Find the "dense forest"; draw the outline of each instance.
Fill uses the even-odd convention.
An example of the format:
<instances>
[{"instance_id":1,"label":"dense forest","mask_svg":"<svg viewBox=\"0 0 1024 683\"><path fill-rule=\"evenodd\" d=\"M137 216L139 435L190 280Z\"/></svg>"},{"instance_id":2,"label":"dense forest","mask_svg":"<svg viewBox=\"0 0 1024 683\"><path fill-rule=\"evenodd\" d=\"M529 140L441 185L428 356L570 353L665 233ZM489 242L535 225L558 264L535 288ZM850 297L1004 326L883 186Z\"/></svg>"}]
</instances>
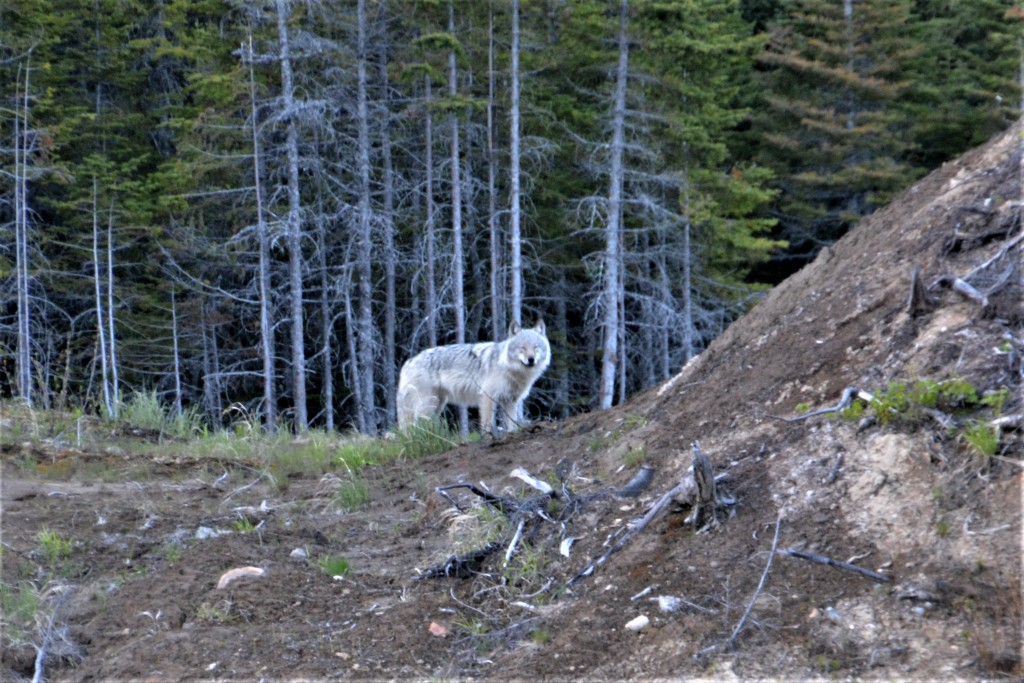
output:
<instances>
[{"instance_id":1,"label":"dense forest","mask_svg":"<svg viewBox=\"0 0 1024 683\"><path fill-rule=\"evenodd\" d=\"M0 19L0 394L42 408L77 408L114 417L134 393L154 392L175 415L190 411L214 427L242 414L272 429L350 428L372 435L393 425L398 368L408 356L430 345L501 338L510 323L544 318L554 351L552 366L533 392L530 413L554 417L611 405L670 376L775 284L926 172L1004 129L1021 114L1024 21L1016 0L4 0Z\"/></svg>"}]
</instances>

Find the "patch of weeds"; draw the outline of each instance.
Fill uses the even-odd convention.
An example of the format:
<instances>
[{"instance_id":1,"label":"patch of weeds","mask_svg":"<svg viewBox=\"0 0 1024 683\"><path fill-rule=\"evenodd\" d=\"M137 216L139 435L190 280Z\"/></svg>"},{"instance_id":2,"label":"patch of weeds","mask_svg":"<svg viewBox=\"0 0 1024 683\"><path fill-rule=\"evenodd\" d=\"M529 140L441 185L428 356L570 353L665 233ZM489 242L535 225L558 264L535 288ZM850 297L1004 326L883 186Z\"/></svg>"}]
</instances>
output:
<instances>
[{"instance_id":1,"label":"patch of weeds","mask_svg":"<svg viewBox=\"0 0 1024 683\"><path fill-rule=\"evenodd\" d=\"M646 460L646 451L645 447L634 447L630 446L624 456L624 463L627 467L634 468L640 466Z\"/></svg>"},{"instance_id":2,"label":"patch of weeds","mask_svg":"<svg viewBox=\"0 0 1024 683\"><path fill-rule=\"evenodd\" d=\"M77 463L71 458L65 457L36 463L35 468L36 473L48 480L61 481L68 481L73 477L77 469Z\"/></svg>"},{"instance_id":3,"label":"patch of weeds","mask_svg":"<svg viewBox=\"0 0 1024 683\"><path fill-rule=\"evenodd\" d=\"M1020 681L1022 663L1020 653L1020 633L1024 599L1019 589L1019 576L1000 575L996 580L995 585L987 586L986 599L967 599L960 605L967 622L967 628L964 634L965 639L977 656L977 664L986 674Z\"/></svg>"},{"instance_id":4,"label":"patch of weeds","mask_svg":"<svg viewBox=\"0 0 1024 683\"><path fill-rule=\"evenodd\" d=\"M547 499L545 506L545 511L551 518L558 518L561 514L565 506L564 502L557 498L552 497Z\"/></svg>"},{"instance_id":5,"label":"patch of weeds","mask_svg":"<svg viewBox=\"0 0 1024 683\"><path fill-rule=\"evenodd\" d=\"M449 538L456 554L474 551L484 547L489 543L497 539L503 538L508 529L509 524L508 517L487 505L476 502L466 513L458 515L452 519L448 532Z\"/></svg>"},{"instance_id":6,"label":"patch of weeds","mask_svg":"<svg viewBox=\"0 0 1024 683\"><path fill-rule=\"evenodd\" d=\"M418 458L446 451L458 445L461 440L457 431L439 417L431 420L422 419L407 427L396 431L393 440L384 439L379 443L383 459L402 458Z\"/></svg>"},{"instance_id":7,"label":"patch of weeds","mask_svg":"<svg viewBox=\"0 0 1024 683\"><path fill-rule=\"evenodd\" d=\"M5 638L15 643L31 639L34 635L40 604L39 592L31 582L23 581L14 584L0 583L0 605L2 612L3 633ZM5 647L9 646L12 642L4 642Z\"/></svg>"},{"instance_id":8,"label":"patch of weeds","mask_svg":"<svg viewBox=\"0 0 1024 683\"><path fill-rule=\"evenodd\" d=\"M147 572L146 568L142 566L121 569L112 583L113 588L119 588L141 578L145 577Z\"/></svg>"},{"instance_id":9,"label":"patch of weeds","mask_svg":"<svg viewBox=\"0 0 1024 683\"><path fill-rule=\"evenodd\" d=\"M547 628L539 627L529 633L531 641L538 645L542 645L548 643L551 639L551 635Z\"/></svg>"},{"instance_id":10,"label":"patch of weeds","mask_svg":"<svg viewBox=\"0 0 1024 683\"><path fill-rule=\"evenodd\" d=\"M163 431L166 421L166 415L155 390L141 391L133 393L130 399L120 407L118 418L122 421L136 428L155 431Z\"/></svg>"},{"instance_id":11,"label":"patch of weeds","mask_svg":"<svg viewBox=\"0 0 1024 683\"><path fill-rule=\"evenodd\" d=\"M987 457L994 456L999 449L999 429L979 421L971 421L961 433L961 437L980 454Z\"/></svg>"},{"instance_id":12,"label":"patch of weeds","mask_svg":"<svg viewBox=\"0 0 1024 683\"><path fill-rule=\"evenodd\" d=\"M164 549L164 556L167 561L172 564L178 562L181 558L184 552L184 547L176 543L169 543Z\"/></svg>"},{"instance_id":13,"label":"patch of weeds","mask_svg":"<svg viewBox=\"0 0 1024 683\"><path fill-rule=\"evenodd\" d=\"M453 620L453 624L462 634L472 637L480 637L486 635L489 631L489 626L485 620L476 616L471 616L461 613Z\"/></svg>"},{"instance_id":14,"label":"patch of weeds","mask_svg":"<svg viewBox=\"0 0 1024 683\"><path fill-rule=\"evenodd\" d=\"M260 473L261 477L265 480L270 488L274 493L279 495L287 491L289 484L287 475L282 470L282 468L275 463L271 463L263 468Z\"/></svg>"},{"instance_id":15,"label":"patch of weeds","mask_svg":"<svg viewBox=\"0 0 1024 683\"><path fill-rule=\"evenodd\" d=\"M342 483L335 492L334 496L334 500L340 510L347 511L351 511L359 508L365 505L369 499L369 490L365 480L353 474L348 480Z\"/></svg>"},{"instance_id":16,"label":"patch of weeds","mask_svg":"<svg viewBox=\"0 0 1024 683\"><path fill-rule=\"evenodd\" d=\"M872 397L871 405L880 423L884 425L888 425L895 420L905 419L909 418L910 401L907 395L907 385L902 382L893 382L885 392L881 392Z\"/></svg>"},{"instance_id":17,"label":"patch of weeds","mask_svg":"<svg viewBox=\"0 0 1024 683\"><path fill-rule=\"evenodd\" d=\"M870 404L882 425L897 421L912 423L920 421L922 417L922 409L937 409L946 412L957 412L978 406L979 400L977 391L968 381L952 378L943 380L923 379L910 384L903 382L894 382L884 391L874 396Z\"/></svg>"},{"instance_id":18,"label":"patch of weeds","mask_svg":"<svg viewBox=\"0 0 1024 683\"><path fill-rule=\"evenodd\" d=\"M65 569L71 556L72 544L70 540L51 530L44 528L37 533L37 540L39 544L39 553L45 563L51 570L59 573Z\"/></svg>"},{"instance_id":19,"label":"patch of weeds","mask_svg":"<svg viewBox=\"0 0 1024 683\"><path fill-rule=\"evenodd\" d=\"M840 411L839 414L843 419L853 422L857 422L863 417L868 405L865 401L858 398L851 401L850 405Z\"/></svg>"},{"instance_id":20,"label":"patch of weeds","mask_svg":"<svg viewBox=\"0 0 1024 683\"><path fill-rule=\"evenodd\" d=\"M332 457L335 466L340 465L352 470L357 469L369 464L374 464L373 457L375 448L366 446L366 444L357 442L352 442L340 445Z\"/></svg>"},{"instance_id":21,"label":"patch of weeds","mask_svg":"<svg viewBox=\"0 0 1024 683\"><path fill-rule=\"evenodd\" d=\"M822 671L835 672L842 668L842 664L837 660L818 654L815 659L815 667Z\"/></svg>"},{"instance_id":22,"label":"patch of weeds","mask_svg":"<svg viewBox=\"0 0 1024 683\"><path fill-rule=\"evenodd\" d=\"M946 538L949 534L951 530L951 526L948 520L944 517L940 517L940 519L936 522L935 526L935 530L937 534L940 538Z\"/></svg>"},{"instance_id":23,"label":"patch of weeds","mask_svg":"<svg viewBox=\"0 0 1024 683\"><path fill-rule=\"evenodd\" d=\"M333 456L337 440L336 436L323 431L316 431L310 430L291 440L290 444L291 448L284 451L296 464L294 471L317 475L329 472L333 465Z\"/></svg>"},{"instance_id":24,"label":"patch of weeds","mask_svg":"<svg viewBox=\"0 0 1024 683\"><path fill-rule=\"evenodd\" d=\"M504 575L509 585L522 590L538 587L543 583L545 567L547 563L543 548L534 547L527 543L523 543L504 568Z\"/></svg>"},{"instance_id":25,"label":"patch of weeds","mask_svg":"<svg viewBox=\"0 0 1024 683\"><path fill-rule=\"evenodd\" d=\"M339 556L328 555L319 559L317 563L325 573L332 577L339 577L347 575L350 569L350 565L347 560Z\"/></svg>"},{"instance_id":26,"label":"patch of weeds","mask_svg":"<svg viewBox=\"0 0 1024 683\"><path fill-rule=\"evenodd\" d=\"M240 516L239 519L233 521L231 525L234 530L239 533L244 534L252 533L259 527L245 516Z\"/></svg>"},{"instance_id":27,"label":"patch of weeds","mask_svg":"<svg viewBox=\"0 0 1024 683\"><path fill-rule=\"evenodd\" d=\"M799 415L805 414L810 411L810 404L806 402L801 402L794 407L794 411Z\"/></svg>"},{"instance_id":28,"label":"patch of weeds","mask_svg":"<svg viewBox=\"0 0 1024 683\"><path fill-rule=\"evenodd\" d=\"M104 459L95 459L85 460L79 463L76 474L81 479L85 481L92 481L113 482L123 480L124 476L113 466L109 460ZM141 479L147 479L147 477Z\"/></svg>"},{"instance_id":29,"label":"patch of weeds","mask_svg":"<svg viewBox=\"0 0 1024 683\"><path fill-rule=\"evenodd\" d=\"M980 400L981 405L991 408L995 416L998 417L1002 415L1005 403L1011 395L1009 389L1004 387L994 391L986 392Z\"/></svg>"},{"instance_id":30,"label":"patch of weeds","mask_svg":"<svg viewBox=\"0 0 1024 683\"><path fill-rule=\"evenodd\" d=\"M237 437L243 437L260 434L262 429L262 421L259 413L252 410L244 404L236 402L223 411L223 415L230 418L231 422L231 429Z\"/></svg>"},{"instance_id":31,"label":"patch of weeds","mask_svg":"<svg viewBox=\"0 0 1024 683\"><path fill-rule=\"evenodd\" d=\"M203 422L201 412L199 406L192 405L182 409L182 415L173 415L167 418L165 422L165 429L166 433L175 438L182 439L187 439L198 435L202 435L206 433L206 427Z\"/></svg>"},{"instance_id":32,"label":"patch of weeds","mask_svg":"<svg viewBox=\"0 0 1024 683\"><path fill-rule=\"evenodd\" d=\"M852 421L860 419L866 409L871 409L879 422L884 425L895 423L916 424L922 421L929 410L936 410L949 414L959 414L986 409L998 418L1011 393L1005 387L979 396L977 389L967 381L956 378L942 380L924 379L910 384L903 382L892 382L886 390L875 395L867 405L860 401L855 401L840 413L844 418ZM953 430L955 434L980 454L989 457L997 453L999 445L999 430L980 420L969 420L965 427Z\"/></svg>"},{"instance_id":33,"label":"patch of weeds","mask_svg":"<svg viewBox=\"0 0 1024 683\"><path fill-rule=\"evenodd\" d=\"M646 425L648 420L644 417L636 414L627 414L624 419L622 428L625 433L629 432Z\"/></svg>"},{"instance_id":34,"label":"patch of weeds","mask_svg":"<svg viewBox=\"0 0 1024 683\"><path fill-rule=\"evenodd\" d=\"M588 445L588 449L592 452L596 452L607 449L616 443L625 435L647 424L647 419L642 416L634 414L629 414L625 416L621 425L612 431L604 435L600 435L593 438Z\"/></svg>"},{"instance_id":35,"label":"patch of weeds","mask_svg":"<svg viewBox=\"0 0 1024 683\"><path fill-rule=\"evenodd\" d=\"M208 602L202 602L196 611L196 619L201 622L211 624L225 624L234 621L234 616L231 615L231 602L223 601L215 606Z\"/></svg>"}]
</instances>

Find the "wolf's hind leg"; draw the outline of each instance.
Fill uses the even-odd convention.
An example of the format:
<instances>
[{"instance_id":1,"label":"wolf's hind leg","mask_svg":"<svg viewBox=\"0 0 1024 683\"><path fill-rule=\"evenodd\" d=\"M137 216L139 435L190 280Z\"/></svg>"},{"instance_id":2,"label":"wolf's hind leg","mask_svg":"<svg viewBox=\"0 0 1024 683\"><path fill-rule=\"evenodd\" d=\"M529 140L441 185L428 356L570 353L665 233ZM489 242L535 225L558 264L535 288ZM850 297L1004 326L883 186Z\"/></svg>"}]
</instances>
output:
<instances>
[{"instance_id":1,"label":"wolf's hind leg","mask_svg":"<svg viewBox=\"0 0 1024 683\"><path fill-rule=\"evenodd\" d=\"M414 386L403 388L400 394L398 405L399 427L407 427L420 418L435 418L444 407L446 403L435 391L426 391Z\"/></svg>"}]
</instances>

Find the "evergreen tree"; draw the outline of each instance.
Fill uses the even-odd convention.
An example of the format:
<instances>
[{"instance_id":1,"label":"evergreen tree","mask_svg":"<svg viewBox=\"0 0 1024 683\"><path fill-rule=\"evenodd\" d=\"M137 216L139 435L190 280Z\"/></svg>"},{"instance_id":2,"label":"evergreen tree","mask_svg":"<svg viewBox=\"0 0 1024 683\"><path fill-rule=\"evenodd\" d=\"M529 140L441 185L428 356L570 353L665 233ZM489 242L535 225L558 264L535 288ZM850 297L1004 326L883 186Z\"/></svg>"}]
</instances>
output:
<instances>
[{"instance_id":1,"label":"evergreen tree","mask_svg":"<svg viewBox=\"0 0 1024 683\"><path fill-rule=\"evenodd\" d=\"M912 0L844 0L840 3L823 0L792 0L785 4L786 16L772 24L770 45L760 58L766 68L761 77L762 98L752 122L762 144L756 160L775 171L780 195L775 209L781 237L789 241L787 257L795 262L785 271L810 259L818 248L839 238L855 221L885 203L918 174L905 160L911 143L907 134L908 122L896 105L907 84L903 79L908 61L914 52L911 20Z\"/></svg>"},{"instance_id":2,"label":"evergreen tree","mask_svg":"<svg viewBox=\"0 0 1024 683\"><path fill-rule=\"evenodd\" d=\"M921 47L912 56L903 77L910 83L902 99L913 145L907 152L907 162L923 169L930 169L989 139L1020 114L1022 36L1024 32L1024 15L1015 11L1020 5L1016 0L980 0L953 2L946 0L917 0L913 10L915 43Z\"/></svg>"}]
</instances>

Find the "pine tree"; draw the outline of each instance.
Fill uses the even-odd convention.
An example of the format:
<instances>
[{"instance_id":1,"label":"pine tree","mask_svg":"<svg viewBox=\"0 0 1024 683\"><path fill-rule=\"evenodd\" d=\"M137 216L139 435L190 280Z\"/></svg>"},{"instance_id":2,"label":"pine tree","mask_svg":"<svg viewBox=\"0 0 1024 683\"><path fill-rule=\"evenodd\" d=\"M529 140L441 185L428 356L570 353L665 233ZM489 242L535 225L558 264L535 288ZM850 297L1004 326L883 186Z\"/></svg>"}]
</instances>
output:
<instances>
[{"instance_id":1,"label":"pine tree","mask_svg":"<svg viewBox=\"0 0 1024 683\"><path fill-rule=\"evenodd\" d=\"M837 239L859 218L884 204L916 175L905 161L910 142L906 134L907 122L896 103L908 84L903 79L906 63L914 51L911 28L912 0L845 0L841 3L824 0L793 0L785 5L786 16L772 24L769 48L761 55L763 101L752 121L761 134L762 148L756 159L776 172L781 193L777 204L778 234L789 242L788 258L799 264L811 257L818 248Z\"/></svg>"}]
</instances>

